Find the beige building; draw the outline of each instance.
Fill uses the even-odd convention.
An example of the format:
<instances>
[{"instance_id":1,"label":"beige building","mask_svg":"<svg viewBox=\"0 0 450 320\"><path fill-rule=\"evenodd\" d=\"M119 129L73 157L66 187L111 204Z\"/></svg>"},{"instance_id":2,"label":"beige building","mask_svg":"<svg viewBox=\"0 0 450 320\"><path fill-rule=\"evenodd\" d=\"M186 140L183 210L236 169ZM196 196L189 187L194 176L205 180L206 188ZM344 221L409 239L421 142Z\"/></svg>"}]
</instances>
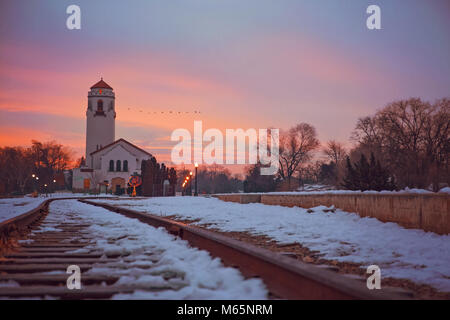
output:
<instances>
[{"instance_id":1,"label":"beige building","mask_svg":"<svg viewBox=\"0 0 450 320\"><path fill-rule=\"evenodd\" d=\"M112 88L102 79L91 87L88 96L88 104L86 114L86 148L85 163L79 168L73 169L73 181L72 186L74 191L106 189L107 188L115 192L118 187L125 188L129 178L134 172L141 174L141 161L150 159L152 155L144 150L123 139L115 140L115 120L116 116L115 107L115 94Z\"/></svg>"}]
</instances>

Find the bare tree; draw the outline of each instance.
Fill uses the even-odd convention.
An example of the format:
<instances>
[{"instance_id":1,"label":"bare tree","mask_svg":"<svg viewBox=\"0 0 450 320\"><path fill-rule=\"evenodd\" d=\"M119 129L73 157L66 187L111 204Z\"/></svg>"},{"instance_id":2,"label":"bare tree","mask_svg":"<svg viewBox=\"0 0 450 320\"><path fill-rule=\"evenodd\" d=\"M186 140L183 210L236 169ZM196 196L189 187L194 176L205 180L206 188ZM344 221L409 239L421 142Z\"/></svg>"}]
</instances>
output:
<instances>
[{"instance_id":1,"label":"bare tree","mask_svg":"<svg viewBox=\"0 0 450 320\"><path fill-rule=\"evenodd\" d=\"M449 133L450 119L450 99L442 99L433 104L428 103L416 98L391 103L371 117L362 118L358 122L353 137L359 144L356 148L375 153L377 159L381 160L389 171L393 173L400 187L411 187L426 188L432 183L434 190L439 189L439 183L449 183L449 166L448 161L450 153Z\"/></svg>"},{"instance_id":2,"label":"bare tree","mask_svg":"<svg viewBox=\"0 0 450 320\"><path fill-rule=\"evenodd\" d=\"M347 155L347 152L343 144L334 140L329 140L323 150L323 152L330 163L322 164L322 169L326 172L322 173L326 176L327 183L330 183L336 186L339 186L344 176L345 166L345 159Z\"/></svg>"},{"instance_id":3,"label":"bare tree","mask_svg":"<svg viewBox=\"0 0 450 320\"><path fill-rule=\"evenodd\" d=\"M323 150L324 153L329 160L333 162L337 165L344 160L347 155L346 149L345 148L343 144L334 140L329 140Z\"/></svg>"},{"instance_id":4,"label":"bare tree","mask_svg":"<svg viewBox=\"0 0 450 320\"><path fill-rule=\"evenodd\" d=\"M41 184L50 184L58 174L60 174L71 165L72 153L69 149L53 141L44 143L33 140L31 147L8 147L0 148L0 181L3 185L1 189L6 193L15 192L19 192L24 193L28 191L34 190L33 185L39 182ZM31 179L32 173L39 177L39 181Z\"/></svg>"},{"instance_id":5,"label":"bare tree","mask_svg":"<svg viewBox=\"0 0 450 320\"><path fill-rule=\"evenodd\" d=\"M7 147L0 149L0 161L1 165L0 170L0 178L6 186L6 191L19 191L24 194L28 182L29 182L34 169L30 151L31 150L20 147Z\"/></svg>"},{"instance_id":6,"label":"bare tree","mask_svg":"<svg viewBox=\"0 0 450 320\"><path fill-rule=\"evenodd\" d=\"M280 165L279 172L280 177L288 181L289 189L291 186L291 179L298 170L300 166L310 160L312 156L312 152L319 147L319 142L315 128L311 125L306 123L301 123L289 129L287 132L282 132L280 136L280 144L279 161Z\"/></svg>"}]
</instances>

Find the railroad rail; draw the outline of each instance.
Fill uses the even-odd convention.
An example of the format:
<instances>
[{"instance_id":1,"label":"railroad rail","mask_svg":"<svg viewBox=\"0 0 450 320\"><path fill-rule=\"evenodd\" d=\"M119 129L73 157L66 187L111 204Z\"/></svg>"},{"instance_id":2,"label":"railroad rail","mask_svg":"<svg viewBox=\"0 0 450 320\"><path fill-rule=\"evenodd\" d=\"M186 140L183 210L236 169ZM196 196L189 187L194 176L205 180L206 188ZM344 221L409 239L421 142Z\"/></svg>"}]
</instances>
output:
<instances>
[{"instance_id":1,"label":"railroad rail","mask_svg":"<svg viewBox=\"0 0 450 320\"><path fill-rule=\"evenodd\" d=\"M52 231L52 227L48 231L32 233L45 224L44 220L47 216L49 211L49 204L53 201L60 200L79 199L77 198L56 198L46 200L35 209L19 216L0 223L1 248L0 255L0 281L8 283L20 284L17 286L0 286L0 298L38 298L55 297L65 299L107 299L118 293L130 293L138 288L113 285L119 280L119 276L113 276L97 273L82 275L83 290L69 290L66 285L68 274L66 274L67 267L71 265L77 265L82 273L96 266L119 264L120 254L105 254L101 248L91 248L88 252L80 253L75 251L93 244L92 240L96 237L86 230L90 225L72 221L57 224L57 231ZM28 241L22 242L18 241L25 236Z\"/></svg>"},{"instance_id":2,"label":"railroad rail","mask_svg":"<svg viewBox=\"0 0 450 320\"><path fill-rule=\"evenodd\" d=\"M135 218L142 222L155 227L163 227L170 233L188 241L191 246L208 251L212 256L220 258L225 265L238 268L245 277L260 277L274 297L284 299L408 299L410 296L395 289L370 290L366 288L365 279L354 279L317 266L306 264L282 255L196 227L184 224L173 220L104 203L93 202L89 200L102 198L49 198L35 209L0 224L0 248L4 256L0 260L0 280L18 283L18 287L0 286L0 298L58 297L65 299L108 299L118 293L130 293L141 288L131 285L125 286L115 284L120 277L94 273L83 276L83 290L69 290L66 286L67 274L61 272L70 264L77 264L83 272L95 266L116 264L124 257L118 254L106 255L101 248L92 248L92 242L96 235L90 234L86 225L71 221L60 223L57 227L59 231L31 232L41 226L49 210L49 205L52 201L76 199L86 204L102 207L108 210L131 218ZM33 242L28 243L23 241L11 248L7 245L13 240L25 237ZM75 251L89 246L90 251L82 253Z\"/></svg>"},{"instance_id":3,"label":"railroad rail","mask_svg":"<svg viewBox=\"0 0 450 320\"><path fill-rule=\"evenodd\" d=\"M32 227L39 223L46 215L48 211L49 204L53 201L60 200L73 200L82 199L79 197L66 197L62 198L51 198L44 201L37 207L27 212L7 220L0 222L0 249L5 246L10 239L25 234L30 231ZM103 197L86 197L86 199L112 199L111 197L107 198ZM1 249L0 252L1 255Z\"/></svg>"},{"instance_id":4,"label":"railroad rail","mask_svg":"<svg viewBox=\"0 0 450 320\"><path fill-rule=\"evenodd\" d=\"M284 299L375 299L403 300L411 298L410 292L395 288L384 288L380 290L369 290L366 285L366 280L362 278L357 279L353 276L347 276L328 270L326 266L318 266L307 264L268 250L197 227L188 225L174 220L115 206L110 204L94 202L87 200L79 199L84 203L102 207L111 211L122 214L128 217L137 219L155 227L163 227L170 233L188 241L190 245L207 251L213 256L220 258L225 265L238 268L244 276L261 278L274 296Z\"/></svg>"}]
</instances>

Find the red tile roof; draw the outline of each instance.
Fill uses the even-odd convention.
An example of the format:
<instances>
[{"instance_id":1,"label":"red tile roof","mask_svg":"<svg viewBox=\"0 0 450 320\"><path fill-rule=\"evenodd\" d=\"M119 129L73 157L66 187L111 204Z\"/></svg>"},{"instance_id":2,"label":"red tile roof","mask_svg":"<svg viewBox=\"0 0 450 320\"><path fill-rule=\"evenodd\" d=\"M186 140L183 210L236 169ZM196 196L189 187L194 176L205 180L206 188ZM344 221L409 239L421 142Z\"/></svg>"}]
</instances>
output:
<instances>
[{"instance_id":1,"label":"red tile roof","mask_svg":"<svg viewBox=\"0 0 450 320\"><path fill-rule=\"evenodd\" d=\"M152 157L152 154L142 149L122 138L119 139L95 151L90 153L90 155L92 155L105 149L109 147L122 141L135 148L139 150Z\"/></svg>"},{"instance_id":2,"label":"red tile roof","mask_svg":"<svg viewBox=\"0 0 450 320\"><path fill-rule=\"evenodd\" d=\"M106 82L103 81L103 78L101 78L101 80L92 86L90 89L96 88L100 88L109 89L113 90L113 88L109 86Z\"/></svg>"}]
</instances>

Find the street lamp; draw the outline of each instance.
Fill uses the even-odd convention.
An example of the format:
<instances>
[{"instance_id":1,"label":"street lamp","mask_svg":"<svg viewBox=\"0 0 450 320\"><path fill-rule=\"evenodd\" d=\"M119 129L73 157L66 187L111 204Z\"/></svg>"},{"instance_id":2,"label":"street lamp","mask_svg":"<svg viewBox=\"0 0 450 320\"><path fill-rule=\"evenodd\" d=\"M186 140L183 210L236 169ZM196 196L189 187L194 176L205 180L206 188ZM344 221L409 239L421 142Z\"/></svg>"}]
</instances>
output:
<instances>
[{"instance_id":1,"label":"street lamp","mask_svg":"<svg viewBox=\"0 0 450 320\"><path fill-rule=\"evenodd\" d=\"M36 174L33 173L32 176L33 192L33 198L34 196L35 191L37 194L36 185L36 181L37 179Z\"/></svg>"},{"instance_id":2,"label":"street lamp","mask_svg":"<svg viewBox=\"0 0 450 320\"><path fill-rule=\"evenodd\" d=\"M197 182L198 178L197 177L198 164L196 161L195 166L195 189L194 196L198 196L198 187Z\"/></svg>"},{"instance_id":3,"label":"street lamp","mask_svg":"<svg viewBox=\"0 0 450 320\"><path fill-rule=\"evenodd\" d=\"M36 182L36 188L37 194L39 197L39 180L38 182L39 178L39 177L36 176L35 178Z\"/></svg>"}]
</instances>

